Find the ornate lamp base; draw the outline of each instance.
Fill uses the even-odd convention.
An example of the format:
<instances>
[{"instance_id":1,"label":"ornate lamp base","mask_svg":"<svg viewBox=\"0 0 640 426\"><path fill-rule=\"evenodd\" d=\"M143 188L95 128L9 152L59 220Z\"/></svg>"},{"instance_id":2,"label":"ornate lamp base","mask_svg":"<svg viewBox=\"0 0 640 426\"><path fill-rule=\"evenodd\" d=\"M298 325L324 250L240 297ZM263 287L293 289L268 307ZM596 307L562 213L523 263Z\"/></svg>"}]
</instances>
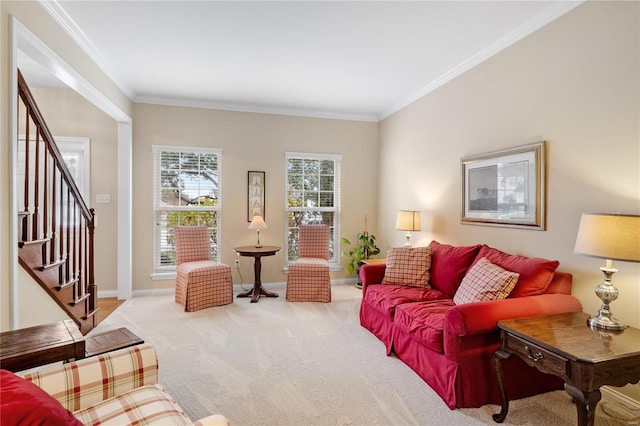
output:
<instances>
[{"instance_id":1,"label":"ornate lamp base","mask_svg":"<svg viewBox=\"0 0 640 426\"><path fill-rule=\"evenodd\" d=\"M609 304L618 298L618 290L611 282L612 275L619 270L608 267L601 267L600 269L604 274L605 277L603 282L595 288L595 294L601 299L602 303L597 315L588 318L587 323L590 327L595 328L609 330L623 330L629 326L621 323L616 319L612 317L612 314L609 308Z\"/></svg>"},{"instance_id":2,"label":"ornate lamp base","mask_svg":"<svg viewBox=\"0 0 640 426\"><path fill-rule=\"evenodd\" d=\"M404 246L405 247L411 247L412 245L410 240L411 238L411 234L408 230L406 234L405 233L405 238L406 240Z\"/></svg>"}]
</instances>

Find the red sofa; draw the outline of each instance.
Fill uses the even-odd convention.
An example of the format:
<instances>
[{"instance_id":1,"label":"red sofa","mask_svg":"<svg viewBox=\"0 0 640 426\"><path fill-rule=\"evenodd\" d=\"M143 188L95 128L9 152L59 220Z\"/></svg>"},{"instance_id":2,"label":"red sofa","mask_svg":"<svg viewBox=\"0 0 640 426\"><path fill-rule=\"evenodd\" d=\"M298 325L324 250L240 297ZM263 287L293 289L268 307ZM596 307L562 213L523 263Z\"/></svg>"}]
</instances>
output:
<instances>
[{"instance_id":1,"label":"red sofa","mask_svg":"<svg viewBox=\"0 0 640 426\"><path fill-rule=\"evenodd\" d=\"M360 324L384 342L388 355L392 352L413 370L435 390L450 408L477 407L487 404L501 404L501 399L492 361L493 354L501 344L497 321L522 317L583 311L580 302L571 295L572 279L571 274L555 271L559 262L508 254L484 245L456 247L433 241L428 248L430 260L428 267L429 282L427 288L395 284L382 284L388 264L365 264L360 268L363 296L360 309ZM483 257L506 270L520 273L518 280L506 299L459 304L454 303L453 298L466 273ZM517 399L562 388L562 381L528 366L517 357L512 356L503 363L505 380L510 399Z\"/></svg>"}]
</instances>

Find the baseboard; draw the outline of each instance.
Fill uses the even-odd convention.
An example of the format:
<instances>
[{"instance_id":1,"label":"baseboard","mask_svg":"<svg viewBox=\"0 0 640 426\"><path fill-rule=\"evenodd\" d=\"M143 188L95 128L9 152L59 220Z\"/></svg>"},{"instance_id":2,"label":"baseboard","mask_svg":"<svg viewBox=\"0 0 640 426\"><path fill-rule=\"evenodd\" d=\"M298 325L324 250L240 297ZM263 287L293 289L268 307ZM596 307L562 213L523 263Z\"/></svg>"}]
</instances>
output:
<instances>
[{"instance_id":1,"label":"baseboard","mask_svg":"<svg viewBox=\"0 0 640 426\"><path fill-rule=\"evenodd\" d=\"M620 392L616 389L608 386L604 386L600 389L604 399L605 398L617 402L634 410L640 410L640 401L635 400L624 394Z\"/></svg>"},{"instance_id":2,"label":"baseboard","mask_svg":"<svg viewBox=\"0 0 640 426\"><path fill-rule=\"evenodd\" d=\"M132 297L147 296L170 295L174 294L175 292L174 288L164 288L162 289L134 290L132 293ZM118 292L115 290L103 290L105 291L98 290L98 298L111 298L118 297ZM332 279L332 285L336 285L355 284L356 280L355 278L349 278L345 279ZM275 286L286 286L286 282L274 282L270 283L263 283L264 287ZM242 285L246 286L250 286L254 285L249 283L242 284L238 283L233 286L238 286Z\"/></svg>"},{"instance_id":3,"label":"baseboard","mask_svg":"<svg viewBox=\"0 0 640 426\"><path fill-rule=\"evenodd\" d=\"M98 290L98 298L115 298L118 296L117 291L118 290Z\"/></svg>"},{"instance_id":4,"label":"baseboard","mask_svg":"<svg viewBox=\"0 0 640 426\"><path fill-rule=\"evenodd\" d=\"M175 294L175 289L173 288L164 288L160 289L138 290L134 290L132 293L132 297L149 296L171 295Z\"/></svg>"}]
</instances>

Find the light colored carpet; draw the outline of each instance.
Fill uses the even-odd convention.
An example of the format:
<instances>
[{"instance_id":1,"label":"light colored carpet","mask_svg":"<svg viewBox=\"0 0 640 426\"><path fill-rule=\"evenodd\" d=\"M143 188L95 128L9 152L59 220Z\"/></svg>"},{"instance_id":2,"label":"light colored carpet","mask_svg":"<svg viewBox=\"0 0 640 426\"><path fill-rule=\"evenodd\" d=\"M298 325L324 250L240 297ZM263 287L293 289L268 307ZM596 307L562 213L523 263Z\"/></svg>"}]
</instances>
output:
<instances>
[{"instance_id":1,"label":"light colored carpet","mask_svg":"<svg viewBox=\"0 0 640 426\"><path fill-rule=\"evenodd\" d=\"M490 405L475 409L450 410L422 379L395 357L386 356L383 344L359 325L358 312L362 292L351 285L333 285L333 303L288 303L284 297L284 285L272 285L265 288L280 293L280 298L264 298L252 305L248 299L234 299L234 304L187 313L169 296L136 297L128 300L96 328L91 334L125 326L156 348L160 365L160 382L193 420L215 413L226 415L234 426L277 425L495 425L490 416L500 410L498 406ZM565 391L558 391L512 402L504 425L575 425L577 421L576 409Z\"/></svg>"}]
</instances>

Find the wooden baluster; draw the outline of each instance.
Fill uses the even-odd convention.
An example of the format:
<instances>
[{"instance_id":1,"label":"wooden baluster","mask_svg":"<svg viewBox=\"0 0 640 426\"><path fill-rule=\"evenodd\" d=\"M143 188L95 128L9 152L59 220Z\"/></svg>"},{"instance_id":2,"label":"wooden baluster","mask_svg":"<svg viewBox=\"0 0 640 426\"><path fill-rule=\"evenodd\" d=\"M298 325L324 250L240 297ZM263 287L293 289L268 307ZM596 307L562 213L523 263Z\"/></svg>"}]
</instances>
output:
<instances>
[{"instance_id":1,"label":"wooden baluster","mask_svg":"<svg viewBox=\"0 0 640 426\"><path fill-rule=\"evenodd\" d=\"M57 209L58 204L57 201L57 183L56 174L57 169L55 166L56 162L55 158L52 158L52 187L51 218L52 223L51 228L51 239L50 244L49 263L53 263L55 260L55 254L57 246L57 218L58 214Z\"/></svg>"},{"instance_id":2,"label":"wooden baluster","mask_svg":"<svg viewBox=\"0 0 640 426\"><path fill-rule=\"evenodd\" d=\"M71 198L71 194L70 189L68 181L66 186L67 190L66 203L66 214L67 218L66 223L66 242L65 255L66 261L64 265L65 275L65 283L71 280L70 270L71 264L70 266L71 258L70 260L71 252L71 229L73 225L72 220Z\"/></svg>"},{"instance_id":3,"label":"wooden baluster","mask_svg":"<svg viewBox=\"0 0 640 426\"><path fill-rule=\"evenodd\" d=\"M39 177L40 167L40 133L39 128L36 127L35 152L34 182L33 206L32 235L32 240L39 240L39 183L40 175Z\"/></svg>"},{"instance_id":4,"label":"wooden baluster","mask_svg":"<svg viewBox=\"0 0 640 426\"><path fill-rule=\"evenodd\" d=\"M62 260L64 255L64 240L65 236L64 231L64 218L65 214L64 203L64 180L63 175L64 174L60 173L60 189L59 204L60 202L59 211L59 216L58 233L59 237L58 258L57 260ZM62 265L58 266L59 276L59 284L65 284L64 275L64 269Z\"/></svg>"},{"instance_id":5,"label":"wooden baluster","mask_svg":"<svg viewBox=\"0 0 640 426\"><path fill-rule=\"evenodd\" d=\"M29 151L30 129L29 122L30 124L29 113L29 107L30 106L26 105L25 112L26 112L25 129L25 152L24 181L24 211L25 215L22 222L22 241L27 241L28 235L28 223L29 201Z\"/></svg>"},{"instance_id":6,"label":"wooden baluster","mask_svg":"<svg viewBox=\"0 0 640 426\"><path fill-rule=\"evenodd\" d=\"M84 268L85 256L84 249L85 227L85 220L84 215L81 215L79 223L78 242L78 264L79 264L77 280L78 280L78 286L82 289L83 293L85 290L84 275Z\"/></svg>"},{"instance_id":7,"label":"wooden baluster","mask_svg":"<svg viewBox=\"0 0 640 426\"><path fill-rule=\"evenodd\" d=\"M96 301L97 297L97 288L95 284L94 269L94 235L95 213L95 209L91 207L90 212L90 218L88 218L88 229L89 233L88 250L88 259L89 257L88 272L89 276L88 289L90 295L89 302L89 313L95 310L97 305Z\"/></svg>"},{"instance_id":8,"label":"wooden baluster","mask_svg":"<svg viewBox=\"0 0 640 426\"><path fill-rule=\"evenodd\" d=\"M46 241L48 237L48 227L50 219L49 214L49 166L50 158L49 160L48 150L45 145L45 148L43 154L44 173L43 182L43 238L46 242L41 246L42 254L43 264L46 263L47 255L47 248L51 242Z\"/></svg>"}]
</instances>

